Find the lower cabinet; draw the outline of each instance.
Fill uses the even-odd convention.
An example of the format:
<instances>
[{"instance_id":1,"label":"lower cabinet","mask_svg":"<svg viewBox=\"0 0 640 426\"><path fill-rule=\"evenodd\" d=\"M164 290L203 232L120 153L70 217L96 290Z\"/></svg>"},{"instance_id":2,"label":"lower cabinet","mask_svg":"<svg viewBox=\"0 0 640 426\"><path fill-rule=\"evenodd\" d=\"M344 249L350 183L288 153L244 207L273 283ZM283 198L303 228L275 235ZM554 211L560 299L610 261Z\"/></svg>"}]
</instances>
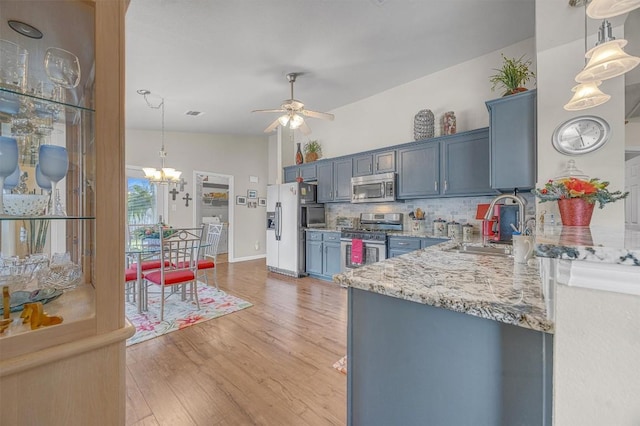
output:
<instances>
[{"instance_id":1,"label":"lower cabinet","mask_svg":"<svg viewBox=\"0 0 640 426\"><path fill-rule=\"evenodd\" d=\"M399 256L416 250L425 248L446 241L446 239L434 238L429 238L413 236L401 236L395 237L391 236L388 241L388 252L387 256L390 258Z\"/></svg>"},{"instance_id":2,"label":"lower cabinet","mask_svg":"<svg viewBox=\"0 0 640 426\"><path fill-rule=\"evenodd\" d=\"M340 258L340 233L331 231L320 231L306 230L306 272L308 275L327 280L331 280L333 275L339 273L341 269Z\"/></svg>"}]
</instances>

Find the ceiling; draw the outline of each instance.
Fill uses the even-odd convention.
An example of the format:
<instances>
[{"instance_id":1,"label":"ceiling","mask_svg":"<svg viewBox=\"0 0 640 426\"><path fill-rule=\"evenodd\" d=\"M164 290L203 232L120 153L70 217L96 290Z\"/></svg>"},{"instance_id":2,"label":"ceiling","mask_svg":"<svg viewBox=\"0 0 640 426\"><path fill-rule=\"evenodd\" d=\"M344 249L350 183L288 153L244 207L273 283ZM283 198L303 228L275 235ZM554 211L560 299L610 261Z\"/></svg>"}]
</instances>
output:
<instances>
[{"instance_id":1,"label":"ceiling","mask_svg":"<svg viewBox=\"0 0 640 426\"><path fill-rule=\"evenodd\" d=\"M161 113L148 107L136 90L145 89L152 91L150 100L158 104L161 96L165 98L165 127L169 131L248 135L264 135L263 131L278 115L250 113L255 109L279 108L281 102L291 96L286 74L292 72L302 73L295 84L295 98L304 102L307 109L328 111L534 36L535 0L305 0L131 0L126 19L126 127L159 130ZM205 113L197 117L187 116L184 112L193 110Z\"/></svg>"}]
</instances>

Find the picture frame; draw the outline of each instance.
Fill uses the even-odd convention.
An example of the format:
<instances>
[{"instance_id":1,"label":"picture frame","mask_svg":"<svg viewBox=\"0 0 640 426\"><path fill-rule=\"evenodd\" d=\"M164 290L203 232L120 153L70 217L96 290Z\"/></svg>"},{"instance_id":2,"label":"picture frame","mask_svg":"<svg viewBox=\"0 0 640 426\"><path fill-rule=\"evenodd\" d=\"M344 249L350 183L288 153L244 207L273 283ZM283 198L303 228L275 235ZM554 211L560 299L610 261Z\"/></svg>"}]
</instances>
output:
<instances>
[{"instance_id":1,"label":"picture frame","mask_svg":"<svg viewBox=\"0 0 640 426\"><path fill-rule=\"evenodd\" d=\"M266 207L267 203L267 202L266 198L259 198L258 201L258 205L261 206Z\"/></svg>"},{"instance_id":2,"label":"picture frame","mask_svg":"<svg viewBox=\"0 0 640 426\"><path fill-rule=\"evenodd\" d=\"M257 190L248 190L247 193L247 198L250 199L258 199Z\"/></svg>"},{"instance_id":3,"label":"picture frame","mask_svg":"<svg viewBox=\"0 0 640 426\"><path fill-rule=\"evenodd\" d=\"M241 196L240 195L236 196L236 205L246 205L247 201L247 199L245 196Z\"/></svg>"}]
</instances>

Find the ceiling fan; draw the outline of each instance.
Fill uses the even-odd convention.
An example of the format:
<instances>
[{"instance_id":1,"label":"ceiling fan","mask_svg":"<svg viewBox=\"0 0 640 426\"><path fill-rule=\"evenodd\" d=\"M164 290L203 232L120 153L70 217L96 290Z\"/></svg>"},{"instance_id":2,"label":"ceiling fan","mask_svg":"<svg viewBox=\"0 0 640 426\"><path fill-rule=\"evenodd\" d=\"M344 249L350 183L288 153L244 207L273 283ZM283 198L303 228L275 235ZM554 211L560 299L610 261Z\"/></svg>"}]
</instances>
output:
<instances>
[{"instance_id":1,"label":"ceiling fan","mask_svg":"<svg viewBox=\"0 0 640 426\"><path fill-rule=\"evenodd\" d=\"M267 127L263 132L268 133L274 131L278 125L286 126L288 124L290 129L298 129L306 135L312 132L306 123L303 116L328 120L334 120L333 114L309 110L304 108L304 104L298 100L294 99L293 90L294 83L299 73L288 73L287 78L291 86L291 98L284 101L279 109L273 109L255 110L251 112L284 113Z\"/></svg>"}]
</instances>

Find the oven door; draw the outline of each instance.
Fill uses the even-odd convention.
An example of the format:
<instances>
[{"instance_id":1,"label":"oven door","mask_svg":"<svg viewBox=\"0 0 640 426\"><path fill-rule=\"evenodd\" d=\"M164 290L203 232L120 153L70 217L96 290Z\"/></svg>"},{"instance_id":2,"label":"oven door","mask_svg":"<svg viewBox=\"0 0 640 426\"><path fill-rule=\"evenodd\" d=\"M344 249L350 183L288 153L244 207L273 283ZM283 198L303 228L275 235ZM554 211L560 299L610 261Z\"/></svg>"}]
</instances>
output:
<instances>
[{"instance_id":1,"label":"oven door","mask_svg":"<svg viewBox=\"0 0 640 426\"><path fill-rule=\"evenodd\" d=\"M354 264L351 260L351 251L352 243L350 239L341 239L341 272L343 272L386 259L386 244L378 241L363 241L363 253L364 262L361 264Z\"/></svg>"}]
</instances>

